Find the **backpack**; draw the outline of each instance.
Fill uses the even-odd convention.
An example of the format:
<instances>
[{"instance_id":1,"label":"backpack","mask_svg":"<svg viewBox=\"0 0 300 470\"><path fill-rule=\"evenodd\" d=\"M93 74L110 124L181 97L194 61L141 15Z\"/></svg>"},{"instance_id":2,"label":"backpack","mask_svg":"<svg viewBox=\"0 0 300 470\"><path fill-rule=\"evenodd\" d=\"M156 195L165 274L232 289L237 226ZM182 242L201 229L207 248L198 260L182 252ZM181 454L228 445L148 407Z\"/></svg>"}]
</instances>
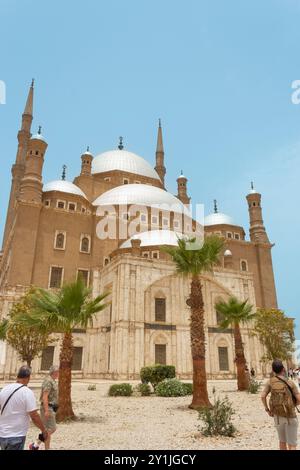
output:
<instances>
[{"instance_id":1,"label":"backpack","mask_svg":"<svg viewBox=\"0 0 300 470\"><path fill-rule=\"evenodd\" d=\"M282 380L276 376L270 379L271 395L269 404L270 410L274 415L282 417L290 418L295 417L295 406L292 393L286 381Z\"/></svg>"}]
</instances>

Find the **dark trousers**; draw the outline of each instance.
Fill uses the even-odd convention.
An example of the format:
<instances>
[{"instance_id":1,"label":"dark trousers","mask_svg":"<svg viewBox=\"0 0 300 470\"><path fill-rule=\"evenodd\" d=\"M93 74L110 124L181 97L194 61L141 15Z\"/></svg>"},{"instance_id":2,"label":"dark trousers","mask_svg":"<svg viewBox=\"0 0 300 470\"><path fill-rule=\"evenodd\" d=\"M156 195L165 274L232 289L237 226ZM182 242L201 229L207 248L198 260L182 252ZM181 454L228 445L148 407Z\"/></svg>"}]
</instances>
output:
<instances>
[{"instance_id":1,"label":"dark trousers","mask_svg":"<svg viewBox=\"0 0 300 470\"><path fill-rule=\"evenodd\" d=\"M8 437L6 438L0 437L0 446L1 450L24 450L24 448L26 436L22 436L20 437Z\"/></svg>"}]
</instances>

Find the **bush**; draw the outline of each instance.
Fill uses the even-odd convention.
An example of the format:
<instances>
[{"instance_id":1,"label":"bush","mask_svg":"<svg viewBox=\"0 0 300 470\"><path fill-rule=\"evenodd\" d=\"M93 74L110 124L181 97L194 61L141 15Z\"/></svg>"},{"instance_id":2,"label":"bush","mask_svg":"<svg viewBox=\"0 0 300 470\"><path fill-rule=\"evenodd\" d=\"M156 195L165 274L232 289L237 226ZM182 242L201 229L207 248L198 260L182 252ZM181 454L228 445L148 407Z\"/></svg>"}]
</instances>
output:
<instances>
[{"instance_id":1,"label":"bush","mask_svg":"<svg viewBox=\"0 0 300 470\"><path fill-rule=\"evenodd\" d=\"M199 409L199 419L203 421L204 425L199 428L203 435L208 436L220 435L232 437L236 431L236 429L232 423L231 420L234 413L231 402L230 403L227 396L222 400L215 398L215 390L213 390L214 396L214 404L212 408L207 408L207 407Z\"/></svg>"},{"instance_id":2,"label":"bush","mask_svg":"<svg viewBox=\"0 0 300 470\"><path fill-rule=\"evenodd\" d=\"M93 391L97 390L96 389L96 384L89 384L88 386L88 390Z\"/></svg>"},{"instance_id":3,"label":"bush","mask_svg":"<svg viewBox=\"0 0 300 470\"><path fill-rule=\"evenodd\" d=\"M161 382L166 379L176 378L175 377L175 366L165 365L161 365L157 364L159 365L147 366L149 367L143 367L140 372L141 381L144 383L151 383L154 389L156 388L157 384Z\"/></svg>"},{"instance_id":4,"label":"bush","mask_svg":"<svg viewBox=\"0 0 300 470\"><path fill-rule=\"evenodd\" d=\"M115 384L110 386L108 394L110 396L131 396L133 392L133 390L131 384L123 383L119 384Z\"/></svg>"},{"instance_id":5,"label":"bush","mask_svg":"<svg viewBox=\"0 0 300 470\"><path fill-rule=\"evenodd\" d=\"M258 381L252 378L249 383L248 389L248 393L250 393L254 394L258 393L260 387L262 383L263 382L258 382Z\"/></svg>"},{"instance_id":6,"label":"bush","mask_svg":"<svg viewBox=\"0 0 300 470\"><path fill-rule=\"evenodd\" d=\"M158 396L167 397L171 397L184 396L188 394L185 385L177 379L173 378L174 379L166 379L158 384L155 390L156 395Z\"/></svg>"},{"instance_id":7,"label":"bush","mask_svg":"<svg viewBox=\"0 0 300 470\"><path fill-rule=\"evenodd\" d=\"M150 396L151 392L151 389L149 385L145 383L140 383L142 384L138 384L137 389L141 394L143 396Z\"/></svg>"},{"instance_id":8,"label":"bush","mask_svg":"<svg viewBox=\"0 0 300 470\"><path fill-rule=\"evenodd\" d=\"M182 385L184 388L186 392L185 395L192 395L193 393L193 384L191 383L187 383L183 382Z\"/></svg>"}]
</instances>

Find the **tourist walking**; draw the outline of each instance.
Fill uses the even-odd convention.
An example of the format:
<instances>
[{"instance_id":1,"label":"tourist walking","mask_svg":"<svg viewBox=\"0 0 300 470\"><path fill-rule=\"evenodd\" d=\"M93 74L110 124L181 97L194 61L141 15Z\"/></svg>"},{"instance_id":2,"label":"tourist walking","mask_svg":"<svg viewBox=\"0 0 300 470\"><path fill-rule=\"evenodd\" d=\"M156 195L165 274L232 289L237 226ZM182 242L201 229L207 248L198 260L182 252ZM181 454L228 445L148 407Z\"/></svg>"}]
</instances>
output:
<instances>
[{"instance_id":1,"label":"tourist walking","mask_svg":"<svg viewBox=\"0 0 300 470\"><path fill-rule=\"evenodd\" d=\"M58 388L57 381L59 374L59 367L52 365L49 370L49 374L44 380L42 384L41 393L40 397L41 407L40 411L42 420L46 428L48 433L48 437L45 441L45 450L50 450L50 444L51 436L56 430L56 420L55 415L58 408Z\"/></svg>"},{"instance_id":2,"label":"tourist walking","mask_svg":"<svg viewBox=\"0 0 300 470\"><path fill-rule=\"evenodd\" d=\"M287 379L286 375L286 371L281 360L273 360L272 367L273 375L267 383L262 393L261 398L267 413L273 417L279 440L279 446L280 450L296 450L297 442L297 438L298 420L296 416L295 408L300 402L300 393L295 383L291 380ZM269 406L267 402L267 397L270 394Z\"/></svg>"},{"instance_id":3,"label":"tourist walking","mask_svg":"<svg viewBox=\"0 0 300 470\"><path fill-rule=\"evenodd\" d=\"M41 431L45 439L47 438L47 431L37 411L37 406L35 397L32 391L27 386L30 380L31 370L28 366L24 366L19 369L16 382L5 386L0 393L0 404L1 408L0 421L0 446L1 450L23 450L27 433L29 428L30 418L33 422Z\"/></svg>"}]
</instances>

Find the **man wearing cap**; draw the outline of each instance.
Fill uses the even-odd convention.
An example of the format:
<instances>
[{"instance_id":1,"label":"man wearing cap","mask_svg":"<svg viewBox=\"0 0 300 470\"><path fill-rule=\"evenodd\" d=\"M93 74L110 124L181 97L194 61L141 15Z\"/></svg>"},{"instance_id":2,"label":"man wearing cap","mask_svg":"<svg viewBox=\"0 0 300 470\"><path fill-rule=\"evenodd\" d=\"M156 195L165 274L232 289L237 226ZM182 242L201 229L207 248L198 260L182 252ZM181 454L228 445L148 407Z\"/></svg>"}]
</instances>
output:
<instances>
[{"instance_id":1,"label":"man wearing cap","mask_svg":"<svg viewBox=\"0 0 300 470\"><path fill-rule=\"evenodd\" d=\"M37 406L35 397L32 391L27 386L30 380L31 370L28 366L23 366L18 370L17 381L4 387L0 393L0 446L1 450L23 450L27 433L29 428L30 418L36 426L40 429L46 440L48 436L47 431L37 411Z\"/></svg>"}]
</instances>

